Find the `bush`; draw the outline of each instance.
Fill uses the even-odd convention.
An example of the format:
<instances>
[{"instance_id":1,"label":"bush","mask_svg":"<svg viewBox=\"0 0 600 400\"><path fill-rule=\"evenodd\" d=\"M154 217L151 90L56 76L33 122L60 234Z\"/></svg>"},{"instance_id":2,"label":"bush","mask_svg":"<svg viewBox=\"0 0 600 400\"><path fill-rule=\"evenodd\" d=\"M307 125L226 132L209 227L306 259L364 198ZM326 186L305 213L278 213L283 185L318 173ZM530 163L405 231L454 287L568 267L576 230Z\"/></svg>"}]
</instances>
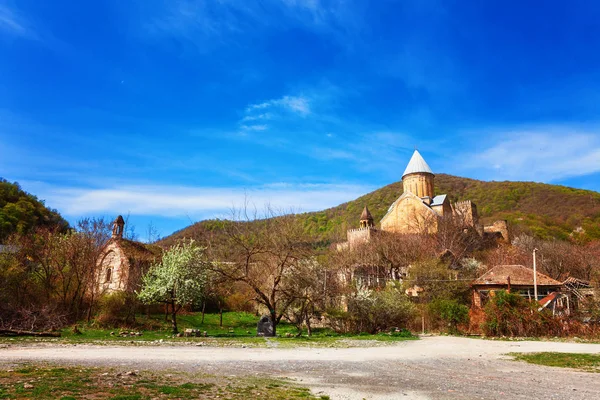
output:
<instances>
[{"instance_id":1,"label":"bush","mask_svg":"<svg viewBox=\"0 0 600 400\"><path fill-rule=\"evenodd\" d=\"M99 301L99 313L95 320L97 324L103 327L113 327L125 325L130 325L135 323L135 313L138 302L134 294L133 293L119 292L104 295Z\"/></svg>"},{"instance_id":2,"label":"bush","mask_svg":"<svg viewBox=\"0 0 600 400\"><path fill-rule=\"evenodd\" d=\"M537 311L537 302L530 302L517 294L510 293L502 290L497 292L490 299L484 308L485 318L482 328L485 334L489 336L563 336L565 333L560 319L556 318L547 310Z\"/></svg>"},{"instance_id":3,"label":"bush","mask_svg":"<svg viewBox=\"0 0 600 400\"><path fill-rule=\"evenodd\" d=\"M428 304L428 308L429 314L433 316L435 319L443 321L448 328L450 332L454 333L458 331L458 325L461 324L467 323L469 319L469 308L455 300L437 299Z\"/></svg>"},{"instance_id":4,"label":"bush","mask_svg":"<svg viewBox=\"0 0 600 400\"><path fill-rule=\"evenodd\" d=\"M394 328L407 326L408 321L415 315L415 307L404 293L396 287L388 287L380 291L360 290L348 301L348 311L331 310L327 313L329 318L331 328L337 331L346 333L350 332L357 333L361 332L376 333Z\"/></svg>"}]
</instances>

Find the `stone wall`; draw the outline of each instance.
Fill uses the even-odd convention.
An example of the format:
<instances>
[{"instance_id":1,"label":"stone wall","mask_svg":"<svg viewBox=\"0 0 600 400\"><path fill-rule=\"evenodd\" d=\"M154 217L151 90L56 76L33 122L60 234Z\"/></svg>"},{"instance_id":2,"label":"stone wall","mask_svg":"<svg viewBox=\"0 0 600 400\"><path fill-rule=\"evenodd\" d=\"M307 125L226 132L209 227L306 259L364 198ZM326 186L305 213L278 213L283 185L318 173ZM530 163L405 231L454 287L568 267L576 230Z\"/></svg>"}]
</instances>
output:
<instances>
[{"instance_id":1,"label":"stone wall","mask_svg":"<svg viewBox=\"0 0 600 400\"><path fill-rule=\"evenodd\" d=\"M503 240L509 243L511 242L508 226L506 220L500 220L496 221L491 225L484 226L484 233L492 235L496 234L501 236Z\"/></svg>"},{"instance_id":2,"label":"stone wall","mask_svg":"<svg viewBox=\"0 0 600 400\"><path fill-rule=\"evenodd\" d=\"M354 247L367 242L371 239L374 229L370 227L362 227L364 228L351 229L347 231L347 240L350 248L354 248Z\"/></svg>"},{"instance_id":3,"label":"stone wall","mask_svg":"<svg viewBox=\"0 0 600 400\"><path fill-rule=\"evenodd\" d=\"M422 200L410 192L405 192L394 204L391 210L381 221L381 228L385 231L399 233L433 233L437 232L438 215L429 207L422 202Z\"/></svg>"},{"instance_id":4,"label":"stone wall","mask_svg":"<svg viewBox=\"0 0 600 400\"><path fill-rule=\"evenodd\" d=\"M458 224L464 227L473 227L477 225L479 220L477 209L476 205L469 200L453 203L453 213Z\"/></svg>"},{"instance_id":5,"label":"stone wall","mask_svg":"<svg viewBox=\"0 0 600 400\"><path fill-rule=\"evenodd\" d=\"M110 241L100 255L98 263L99 272L98 281L98 291L100 294L104 293L108 293L116 291L125 290L128 282L129 261L120 247L117 240Z\"/></svg>"}]
</instances>

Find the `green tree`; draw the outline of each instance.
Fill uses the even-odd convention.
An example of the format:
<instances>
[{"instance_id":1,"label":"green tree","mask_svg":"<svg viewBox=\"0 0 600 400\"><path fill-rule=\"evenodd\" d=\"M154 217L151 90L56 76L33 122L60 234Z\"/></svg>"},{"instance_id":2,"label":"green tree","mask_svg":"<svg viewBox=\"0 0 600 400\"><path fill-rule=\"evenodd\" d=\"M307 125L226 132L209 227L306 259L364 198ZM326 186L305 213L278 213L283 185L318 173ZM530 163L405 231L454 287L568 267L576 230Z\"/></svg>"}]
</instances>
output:
<instances>
[{"instance_id":1,"label":"green tree","mask_svg":"<svg viewBox=\"0 0 600 400\"><path fill-rule=\"evenodd\" d=\"M0 177L0 243L4 242L11 234L25 234L31 232L36 228L45 227L65 233L70 225L60 215L56 210L52 210L46 207L43 202L39 200L34 196L22 190L18 183L11 183Z\"/></svg>"},{"instance_id":2,"label":"green tree","mask_svg":"<svg viewBox=\"0 0 600 400\"><path fill-rule=\"evenodd\" d=\"M452 334L458 332L458 326L459 324L468 322L469 318L469 308L465 305L460 303L454 299L449 300L447 299L436 299L428 304L428 308L429 312L447 324L449 330Z\"/></svg>"},{"instance_id":3,"label":"green tree","mask_svg":"<svg viewBox=\"0 0 600 400\"><path fill-rule=\"evenodd\" d=\"M161 262L152 265L149 271L142 279L142 288L138 295L139 299L145 303L166 303L171 309L171 318L173 333L178 333L176 316L178 312L183 306L191 304L198 304L204 297L207 275L210 264L205 257L204 248L198 246L192 241L179 243L165 252Z\"/></svg>"}]
</instances>

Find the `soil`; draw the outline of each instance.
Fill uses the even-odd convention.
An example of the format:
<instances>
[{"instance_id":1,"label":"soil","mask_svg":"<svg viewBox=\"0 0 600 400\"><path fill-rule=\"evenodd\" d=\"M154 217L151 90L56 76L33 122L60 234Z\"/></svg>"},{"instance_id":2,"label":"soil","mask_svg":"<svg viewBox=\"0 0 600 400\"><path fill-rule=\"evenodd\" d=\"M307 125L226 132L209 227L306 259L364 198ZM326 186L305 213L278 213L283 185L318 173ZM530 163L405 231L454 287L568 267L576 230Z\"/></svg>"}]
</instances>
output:
<instances>
[{"instance_id":1,"label":"soil","mask_svg":"<svg viewBox=\"0 0 600 400\"><path fill-rule=\"evenodd\" d=\"M533 341L499 341L442 336L423 338L417 341L406 341L383 347L337 348L225 348L190 346L108 346L41 344L31 345L15 344L0 349L0 368L8 368L16 363L27 362L46 362L68 365L107 366L146 370L166 370L209 373L218 376L263 376L289 378L309 387L318 395L329 395L331 399L524 399L600 399L600 375L567 369L539 366L511 360L507 353L550 351L576 353L600 353L600 344Z\"/></svg>"}]
</instances>

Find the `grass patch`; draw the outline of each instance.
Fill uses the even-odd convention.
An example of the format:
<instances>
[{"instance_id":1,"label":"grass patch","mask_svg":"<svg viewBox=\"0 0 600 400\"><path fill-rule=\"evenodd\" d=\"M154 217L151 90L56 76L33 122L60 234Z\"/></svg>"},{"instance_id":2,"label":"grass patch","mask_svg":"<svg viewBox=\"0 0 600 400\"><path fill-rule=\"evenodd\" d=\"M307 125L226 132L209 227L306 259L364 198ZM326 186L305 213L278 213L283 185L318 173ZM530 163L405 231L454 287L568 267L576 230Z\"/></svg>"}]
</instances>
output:
<instances>
[{"instance_id":1,"label":"grass patch","mask_svg":"<svg viewBox=\"0 0 600 400\"><path fill-rule=\"evenodd\" d=\"M582 354L570 353L548 352L541 352L537 353L509 353L517 360L523 361L534 364L547 366L569 368L577 369L582 371L591 372L600 372L600 354Z\"/></svg>"},{"instance_id":2,"label":"grass patch","mask_svg":"<svg viewBox=\"0 0 600 400\"><path fill-rule=\"evenodd\" d=\"M200 313L190 313L178 315L178 323L181 333L187 328L197 329L206 333L208 337L175 337L171 332L170 322L164 321L164 315L137 315L137 321L140 327L152 327L153 329L132 328L122 329L100 329L93 325L81 324L77 325L82 334L74 334L72 328L66 328L62 330L60 338L44 338L24 337L0 338L0 342L45 342L109 344L135 344L142 345L158 342L189 343L196 344L201 342L209 346L230 346L265 347L270 346L295 347L299 346L322 347L349 347L362 345L358 341L370 340L380 342L391 342L418 339L409 332L404 330L392 333L382 333L373 335L364 333L358 334L339 334L328 328L315 328L311 337L304 335L296 337L297 331L293 325L282 321L277 327L278 337L266 339L256 336L256 325L259 318L250 313L240 312L225 312L223 316L223 326L220 326L220 319L219 314L206 314L203 323ZM141 332L142 336L119 336L120 331L130 331Z\"/></svg>"},{"instance_id":3,"label":"grass patch","mask_svg":"<svg viewBox=\"0 0 600 400\"><path fill-rule=\"evenodd\" d=\"M218 377L199 374L157 372L144 371L127 374L115 369L97 368L83 368L75 367L65 368L37 365L30 365L26 367L13 370L0 370L0 399L60 399L65 400L87 398L97 398L117 400L168 399L180 399L193 398L212 399L223 398L237 400L252 398L260 398L268 400L299 399L326 399L327 396L316 397L306 388L289 381L263 378L229 377Z\"/></svg>"}]
</instances>

